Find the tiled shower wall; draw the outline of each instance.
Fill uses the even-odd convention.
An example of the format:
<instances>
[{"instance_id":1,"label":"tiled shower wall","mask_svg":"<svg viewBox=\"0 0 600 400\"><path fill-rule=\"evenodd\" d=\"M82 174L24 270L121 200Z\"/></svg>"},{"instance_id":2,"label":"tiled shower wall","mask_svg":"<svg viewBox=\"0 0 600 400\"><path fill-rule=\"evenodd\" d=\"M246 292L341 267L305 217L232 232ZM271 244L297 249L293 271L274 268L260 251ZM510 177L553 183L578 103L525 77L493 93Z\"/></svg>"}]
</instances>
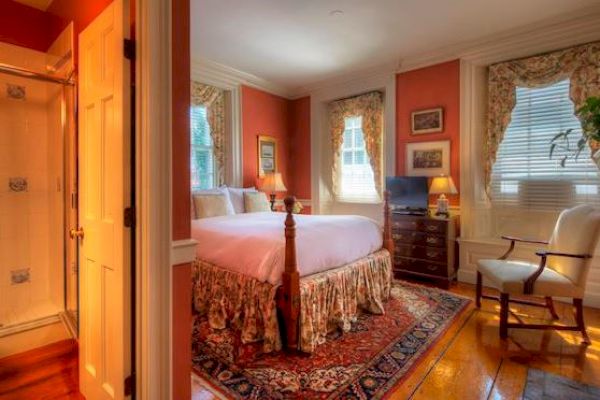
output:
<instances>
[{"instance_id":1,"label":"tiled shower wall","mask_svg":"<svg viewBox=\"0 0 600 400\"><path fill-rule=\"evenodd\" d=\"M31 80L0 73L0 325L8 326L55 314L64 308L63 183L63 146L60 105L62 86ZM0 62L44 72L47 54L15 46L0 43Z\"/></svg>"}]
</instances>

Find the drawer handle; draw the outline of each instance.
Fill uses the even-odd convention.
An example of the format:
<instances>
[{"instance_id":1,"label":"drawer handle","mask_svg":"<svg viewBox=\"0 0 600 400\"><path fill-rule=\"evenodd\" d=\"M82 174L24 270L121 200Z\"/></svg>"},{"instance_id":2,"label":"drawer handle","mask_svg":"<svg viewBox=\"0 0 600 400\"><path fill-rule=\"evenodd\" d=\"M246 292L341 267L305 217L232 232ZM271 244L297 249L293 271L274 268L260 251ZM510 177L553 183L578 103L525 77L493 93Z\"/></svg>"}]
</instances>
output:
<instances>
[{"instance_id":1,"label":"drawer handle","mask_svg":"<svg viewBox=\"0 0 600 400\"><path fill-rule=\"evenodd\" d=\"M427 257L431 258L435 258L439 256L440 253L439 252L431 251L427 251L426 253Z\"/></svg>"},{"instance_id":2,"label":"drawer handle","mask_svg":"<svg viewBox=\"0 0 600 400\"><path fill-rule=\"evenodd\" d=\"M427 268L429 271L435 271L439 268L437 266L433 265L428 265Z\"/></svg>"},{"instance_id":3,"label":"drawer handle","mask_svg":"<svg viewBox=\"0 0 600 400\"><path fill-rule=\"evenodd\" d=\"M439 228L435 225L427 225L427 230L430 231L437 231L438 229Z\"/></svg>"},{"instance_id":4,"label":"drawer handle","mask_svg":"<svg viewBox=\"0 0 600 400\"><path fill-rule=\"evenodd\" d=\"M417 236L417 233L416 232L412 232L411 235L413 238Z\"/></svg>"},{"instance_id":5,"label":"drawer handle","mask_svg":"<svg viewBox=\"0 0 600 400\"><path fill-rule=\"evenodd\" d=\"M438 242L437 238L433 237L427 237L427 240L426 238L427 243L432 244L436 244Z\"/></svg>"}]
</instances>

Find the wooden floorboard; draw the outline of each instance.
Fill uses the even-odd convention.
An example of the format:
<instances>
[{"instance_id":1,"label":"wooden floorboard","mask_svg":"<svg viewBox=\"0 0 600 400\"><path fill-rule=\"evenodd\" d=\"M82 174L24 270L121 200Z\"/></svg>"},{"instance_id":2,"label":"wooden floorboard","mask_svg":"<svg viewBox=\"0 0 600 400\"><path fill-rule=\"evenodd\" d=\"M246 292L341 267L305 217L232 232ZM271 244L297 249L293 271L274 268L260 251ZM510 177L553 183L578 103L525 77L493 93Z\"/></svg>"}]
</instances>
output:
<instances>
[{"instance_id":1,"label":"wooden floorboard","mask_svg":"<svg viewBox=\"0 0 600 400\"><path fill-rule=\"evenodd\" d=\"M472 307L466 310L430 350L403 383L394 390L390 399L518 399L523 395L528 367L536 368L585 383L596 385L600 382L600 310L587 307L584 311L592 346L581 346L581 336L576 332L555 332L549 331L509 330L509 340L501 341L498 335L498 303L490 300L484 300L480 311ZM34 399L38 400L61 399L83 399L78 391L77 345L75 341L67 340L0 360L0 400ZM522 305L511 305L512 318L518 317L529 323L550 322L550 316L546 309ZM573 324L572 305L557 302L556 307L562 324ZM192 398L206 400L217 398L201 384L195 384ZM457 284L450 288L452 292L473 297L475 287L465 284Z\"/></svg>"},{"instance_id":2,"label":"wooden floorboard","mask_svg":"<svg viewBox=\"0 0 600 400\"><path fill-rule=\"evenodd\" d=\"M16 400L33 399L37 400L72 399L84 399L79 393L78 378L78 354L76 340L66 340L23 353L0 359L0 400Z\"/></svg>"},{"instance_id":3,"label":"wooden floorboard","mask_svg":"<svg viewBox=\"0 0 600 400\"><path fill-rule=\"evenodd\" d=\"M401 385L395 389L389 399L458 399L462 400L477 399L521 399L525 385L528 368L536 368L582 382L600 386L600 309L585 308L584 313L592 343L589 347L581 345L581 336L576 332L537 331L509 329L509 339L501 341L498 334L499 312L499 303L489 300L483 300L482 308L469 310L444 334ZM511 304L511 319L519 318L528 323L550 323L551 317L545 308ZM555 302L560 324L574 324L572 309L570 304ZM193 399L209 400L218 398L203 385L195 384L193 388ZM474 298L475 286L463 283L452 285L451 292Z\"/></svg>"}]
</instances>

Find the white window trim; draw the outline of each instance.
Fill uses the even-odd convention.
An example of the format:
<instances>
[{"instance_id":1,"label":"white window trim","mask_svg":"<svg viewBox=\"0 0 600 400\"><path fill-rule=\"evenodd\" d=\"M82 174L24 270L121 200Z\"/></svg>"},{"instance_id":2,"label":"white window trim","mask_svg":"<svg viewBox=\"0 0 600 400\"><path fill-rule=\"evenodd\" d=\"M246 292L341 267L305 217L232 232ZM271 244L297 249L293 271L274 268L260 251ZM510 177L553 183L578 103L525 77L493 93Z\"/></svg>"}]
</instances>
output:
<instances>
[{"instance_id":1,"label":"white window trim","mask_svg":"<svg viewBox=\"0 0 600 400\"><path fill-rule=\"evenodd\" d=\"M225 184L238 187L242 185L243 175L243 141L241 125L241 114L242 110L241 95L241 86L244 82L234 76L223 72L220 68L207 63L192 60L191 79L198 82L216 87L225 91L226 127L225 161L224 170L224 176Z\"/></svg>"},{"instance_id":2,"label":"white window trim","mask_svg":"<svg viewBox=\"0 0 600 400\"><path fill-rule=\"evenodd\" d=\"M363 147L356 147L356 138L355 136L359 130L362 132L362 128L360 124L362 123L362 115L355 116L347 117L343 120L345 124L348 119L359 119L359 125L353 125L350 129L352 133L351 143L349 147L346 147L345 134L348 129L346 126L344 128L343 138L340 151L339 169L335 178L338 180L338 184L339 192L336 197L336 202L374 204L381 203L382 194L378 193L376 188L375 181L373 181L373 189L375 192L375 196L373 197L354 195L343 192L343 179L344 169L346 168L345 159L345 153L350 153L353 159L352 166L357 166L354 162L358 151L364 152L365 162L361 165L365 165L372 170L369 159L363 132Z\"/></svg>"},{"instance_id":3,"label":"white window trim","mask_svg":"<svg viewBox=\"0 0 600 400\"><path fill-rule=\"evenodd\" d=\"M384 116L383 133L382 176L396 175L396 77L395 70L396 66L390 66L382 70L370 73L357 79L351 79L325 86L310 92L311 112L311 180L312 210L313 214L354 214L367 216L382 222L381 203L348 202L335 199L331 191L331 147L328 112L328 104L338 99L377 90L384 93Z\"/></svg>"},{"instance_id":4,"label":"white window trim","mask_svg":"<svg viewBox=\"0 0 600 400\"><path fill-rule=\"evenodd\" d=\"M574 114L575 106L570 98L570 79L563 79L558 82L539 88L518 87L516 93L516 102L511 121L498 148L497 158L491 173L492 207L496 209L508 209L538 212L557 212L565 208L585 203L596 203L599 176L597 167L589 157L590 148L585 149L578 160L569 159L564 167L559 166L559 159L565 153L558 150L552 160L549 156L550 140L560 131L570 128L575 129L571 142L576 141L581 131L580 122ZM586 195L578 192L582 185L591 186L597 191L595 195ZM560 103L555 102L560 99Z\"/></svg>"},{"instance_id":5,"label":"white window trim","mask_svg":"<svg viewBox=\"0 0 600 400\"><path fill-rule=\"evenodd\" d=\"M190 153L196 149L202 149L206 150L210 149L212 153L212 166L213 184L211 188L213 188L218 186L219 177L219 173L216 158L214 154L214 143L210 146L199 144L192 144L190 141ZM191 191L197 191L201 190L210 189L210 188L205 188L205 189L197 187L191 186ZM208 117L208 107L204 106L207 110L207 119ZM191 107L199 107L201 106L196 106L192 105ZM212 136L211 138L211 144L212 142ZM203 175L208 175L207 173ZM192 134L192 132L189 133Z\"/></svg>"}]
</instances>

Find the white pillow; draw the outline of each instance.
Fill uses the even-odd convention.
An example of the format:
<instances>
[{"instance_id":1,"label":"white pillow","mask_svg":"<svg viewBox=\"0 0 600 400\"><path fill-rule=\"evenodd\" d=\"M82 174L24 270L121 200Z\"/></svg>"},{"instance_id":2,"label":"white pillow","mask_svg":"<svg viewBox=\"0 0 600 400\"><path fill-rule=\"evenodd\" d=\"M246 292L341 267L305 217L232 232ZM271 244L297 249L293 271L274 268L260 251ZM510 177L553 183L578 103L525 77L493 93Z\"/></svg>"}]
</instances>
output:
<instances>
[{"instance_id":1,"label":"white pillow","mask_svg":"<svg viewBox=\"0 0 600 400\"><path fill-rule=\"evenodd\" d=\"M240 188L236 188L228 187L229 196L235 212L236 214L245 212L244 197L244 192L257 192L256 187Z\"/></svg>"},{"instance_id":2,"label":"white pillow","mask_svg":"<svg viewBox=\"0 0 600 400\"><path fill-rule=\"evenodd\" d=\"M225 196L227 200L226 202L227 208L227 215L231 215L235 214L234 208L231 202L230 196L226 186L221 186L221 187L210 189L201 190L192 192L191 200L192 206L192 214L194 219L200 218L196 209L194 198L194 196L200 195L215 194L221 194Z\"/></svg>"},{"instance_id":3,"label":"white pillow","mask_svg":"<svg viewBox=\"0 0 600 400\"><path fill-rule=\"evenodd\" d=\"M197 218L206 218L227 215L231 215L230 208L230 200L223 194L201 194L199 195L194 195L193 198L197 215Z\"/></svg>"},{"instance_id":4,"label":"white pillow","mask_svg":"<svg viewBox=\"0 0 600 400\"><path fill-rule=\"evenodd\" d=\"M262 212L271 212L270 204L265 193L263 192L254 192L246 191L244 194L244 199L245 209L247 213Z\"/></svg>"}]
</instances>

